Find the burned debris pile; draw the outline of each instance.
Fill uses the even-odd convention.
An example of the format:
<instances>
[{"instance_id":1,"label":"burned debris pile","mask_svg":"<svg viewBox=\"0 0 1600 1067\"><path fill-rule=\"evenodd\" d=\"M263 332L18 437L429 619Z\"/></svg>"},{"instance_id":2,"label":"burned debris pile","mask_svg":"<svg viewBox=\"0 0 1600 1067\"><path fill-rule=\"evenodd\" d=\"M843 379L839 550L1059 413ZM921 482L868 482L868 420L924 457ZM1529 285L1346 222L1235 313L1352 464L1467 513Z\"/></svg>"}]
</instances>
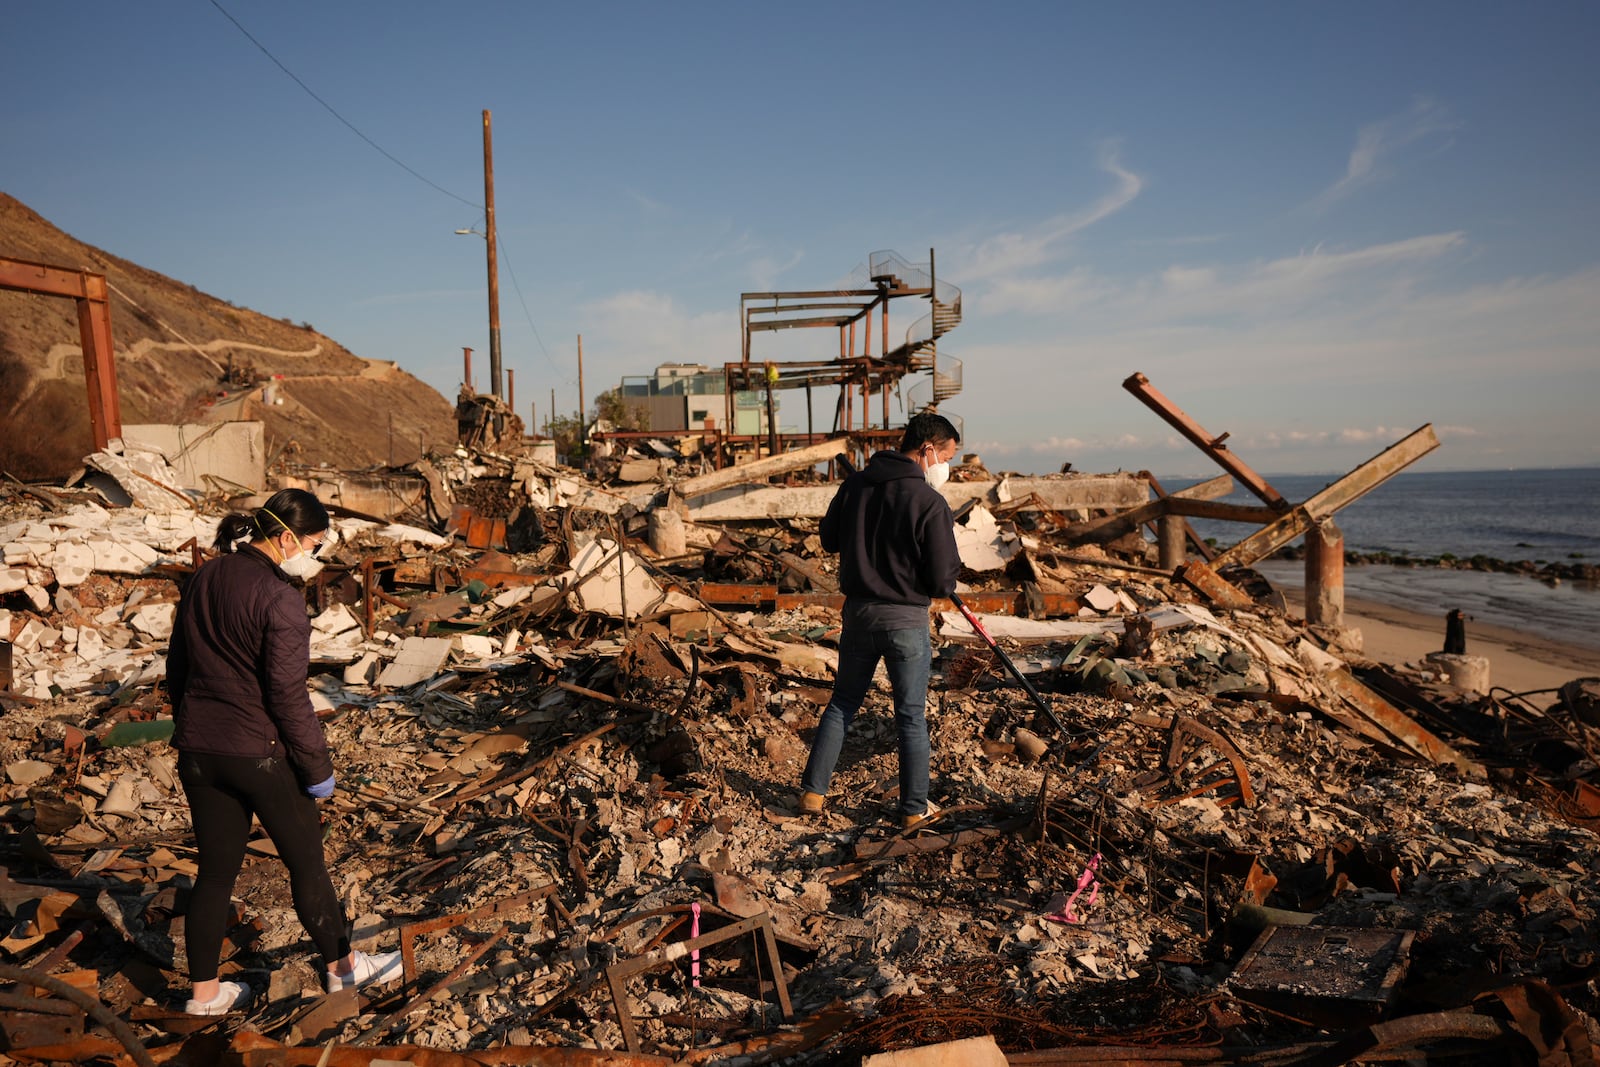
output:
<instances>
[{"instance_id":1,"label":"burned debris pile","mask_svg":"<svg viewBox=\"0 0 1600 1067\"><path fill-rule=\"evenodd\" d=\"M1599 703L1592 678L1547 694L1467 693L1432 665L1370 663L1349 630L1290 617L1240 552L1187 560L1178 522L1216 491L1167 495L1137 475L993 476L973 457L947 486L966 568L961 597L1045 704L1027 694L954 604L937 604L935 678L930 697L936 818L899 832L891 705L882 676L851 732L826 813L802 817L793 802L809 739L830 692L842 597L815 528L832 490L813 469L853 447L840 440L720 471L667 441L618 443L598 477L530 455L468 448L417 463L394 509L337 507L335 551L305 592L313 620L312 695L332 747L341 788L324 806L329 863L362 947L402 951L406 981L370 998L351 990L325 997L267 838L253 839L225 949L224 975L245 975L260 992L243 1017L183 1016L185 901L197 869L173 751L163 665L179 590L214 538L220 510L196 505L143 459L103 465L135 502L115 505L94 488L0 486L0 801L5 811L0 898L8 914L0 1042L16 1062L432 1064L840 1063L952 1041L983 1051L964 1062L1332 1063L1438 1055L1591 1064L1600 1002L1595 883L1600 870ZM1323 521L1316 509L1259 517L1266 528Z\"/></svg>"}]
</instances>

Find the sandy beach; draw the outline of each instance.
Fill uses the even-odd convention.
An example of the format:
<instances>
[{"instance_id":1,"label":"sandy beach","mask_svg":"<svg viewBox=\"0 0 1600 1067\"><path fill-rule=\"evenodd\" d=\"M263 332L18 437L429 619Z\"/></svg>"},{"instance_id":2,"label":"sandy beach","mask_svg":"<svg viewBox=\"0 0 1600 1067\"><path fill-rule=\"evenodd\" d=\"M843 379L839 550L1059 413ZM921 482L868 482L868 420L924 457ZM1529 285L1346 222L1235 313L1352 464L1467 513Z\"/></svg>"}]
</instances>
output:
<instances>
[{"instance_id":1,"label":"sandy beach","mask_svg":"<svg viewBox=\"0 0 1600 1067\"><path fill-rule=\"evenodd\" d=\"M1491 684L1519 693L1558 687L1571 679L1586 676L1600 676L1600 652L1542 637L1473 621L1467 624L1467 653L1489 657ZM1394 664L1422 661L1427 653L1442 650L1446 620L1376 602L1346 598L1346 624L1362 631L1364 654L1374 660ZM1293 611L1303 612L1302 589L1286 587L1283 591Z\"/></svg>"}]
</instances>

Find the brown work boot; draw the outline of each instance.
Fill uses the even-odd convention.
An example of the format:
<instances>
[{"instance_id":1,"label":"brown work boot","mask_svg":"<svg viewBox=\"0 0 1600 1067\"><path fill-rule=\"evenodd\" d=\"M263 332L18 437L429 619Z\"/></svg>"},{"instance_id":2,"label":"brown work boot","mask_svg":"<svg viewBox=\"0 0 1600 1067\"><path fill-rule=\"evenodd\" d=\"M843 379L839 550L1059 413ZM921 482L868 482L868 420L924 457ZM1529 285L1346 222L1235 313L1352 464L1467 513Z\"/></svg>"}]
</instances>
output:
<instances>
[{"instance_id":1,"label":"brown work boot","mask_svg":"<svg viewBox=\"0 0 1600 1067\"><path fill-rule=\"evenodd\" d=\"M797 810L802 814L819 814L823 812L826 798L821 794L804 790L799 796L796 803Z\"/></svg>"},{"instance_id":2,"label":"brown work boot","mask_svg":"<svg viewBox=\"0 0 1600 1067\"><path fill-rule=\"evenodd\" d=\"M933 802L929 801L924 812L917 815L908 815L902 816L902 826L905 831L916 829L934 818L941 811Z\"/></svg>"}]
</instances>

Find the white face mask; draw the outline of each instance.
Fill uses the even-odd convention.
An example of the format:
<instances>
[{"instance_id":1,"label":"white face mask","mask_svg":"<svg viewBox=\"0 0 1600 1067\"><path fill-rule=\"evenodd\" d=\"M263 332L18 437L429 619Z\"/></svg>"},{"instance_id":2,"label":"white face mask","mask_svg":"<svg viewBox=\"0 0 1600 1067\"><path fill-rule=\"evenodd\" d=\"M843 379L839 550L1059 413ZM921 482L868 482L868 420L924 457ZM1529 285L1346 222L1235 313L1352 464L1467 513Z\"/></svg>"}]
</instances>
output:
<instances>
[{"instance_id":1,"label":"white face mask","mask_svg":"<svg viewBox=\"0 0 1600 1067\"><path fill-rule=\"evenodd\" d=\"M323 568L323 564L314 558L310 552L304 550L302 545L302 551L298 555L291 557L284 557L280 555L278 566L281 571L289 577L307 581L313 577Z\"/></svg>"},{"instance_id":2,"label":"white face mask","mask_svg":"<svg viewBox=\"0 0 1600 1067\"><path fill-rule=\"evenodd\" d=\"M947 482L950 476L950 466L948 461L944 461L925 469L924 474L925 479L930 486L937 489Z\"/></svg>"},{"instance_id":3,"label":"white face mask","mask_svg":"<svg viewBox=\"0 0 1600 1067\"><path fill-rule=\"evenodd\" d=\"M309 580L317 574L323 568L323 564L315 559L308 553L302 552L301 554L284 560L279 563L279 567L288 577Z\"/></svg>"}]
</instances>

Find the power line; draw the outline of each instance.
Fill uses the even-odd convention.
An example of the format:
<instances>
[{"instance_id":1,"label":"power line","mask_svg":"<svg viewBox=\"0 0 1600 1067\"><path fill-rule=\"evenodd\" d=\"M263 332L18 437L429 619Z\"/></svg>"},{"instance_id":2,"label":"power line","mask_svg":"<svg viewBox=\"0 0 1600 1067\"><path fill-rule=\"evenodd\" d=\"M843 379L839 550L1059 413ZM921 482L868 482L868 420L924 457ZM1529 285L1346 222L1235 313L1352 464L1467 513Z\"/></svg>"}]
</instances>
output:
<instances>
[{"instance_id":1,"label":"power line","mask_svg":"<svg viewBox=\"0 0 1600 1067\"><path fill-rule=\"evenodd\" d=\"M229 20L257 48L304 91L342 124L386 158L425 184L442 193L469 206L481 209L482 205L460 196L430 180L396 157L359 129L315 92L247 30L241 23L216 0L210 0L211 4Z\"/></svg>"},{"instance_id":2,"label":"power line","mask_svg":"<svg viewBox=\"0 0 1600 1067\"><path fill-rule=\"evenodd\" d=\"M557 373L562 373L563 369L550 354L543 341L533 320L524 296L521 290L504 241L498 240L500 254L505 258L507 271L510 275L514 289L517 294L525 316L532 331L546 360Z\"/></svg>"}]
</instances>

